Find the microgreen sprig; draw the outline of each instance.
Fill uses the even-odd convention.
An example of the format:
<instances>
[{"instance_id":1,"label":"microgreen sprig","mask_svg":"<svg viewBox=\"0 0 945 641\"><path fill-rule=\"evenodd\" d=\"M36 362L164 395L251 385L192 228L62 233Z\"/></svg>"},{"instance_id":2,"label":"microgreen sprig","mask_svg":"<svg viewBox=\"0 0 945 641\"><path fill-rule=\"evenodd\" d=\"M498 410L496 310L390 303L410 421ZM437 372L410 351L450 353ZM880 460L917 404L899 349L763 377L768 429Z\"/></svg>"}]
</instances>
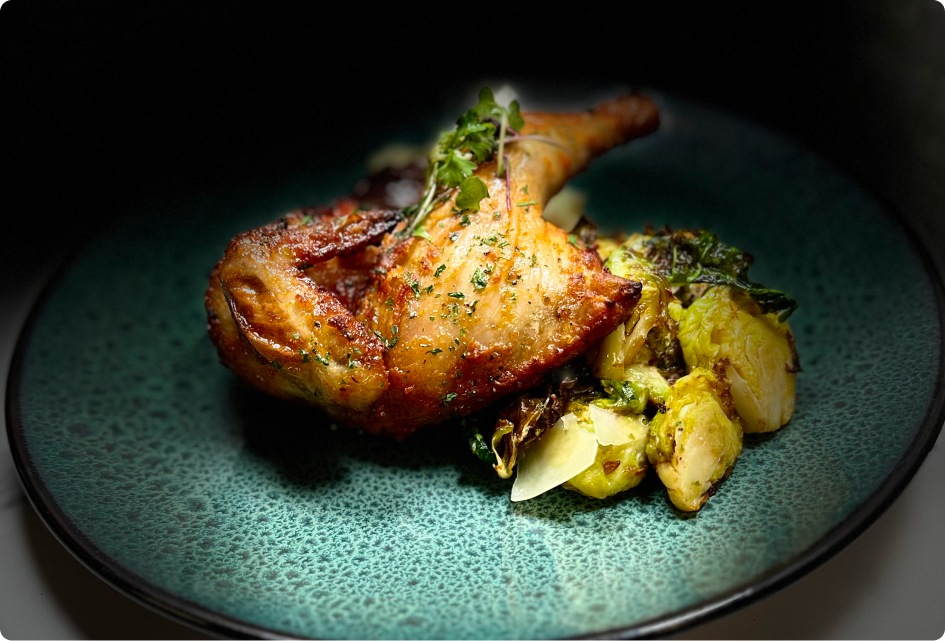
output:
<instances>
[{"instance_id":1,"label":"microgreen sprig","mask_svg":"<svg viewBox=\"0 0 945 641\"><path fill-rule=\"evenodd\" d=\"M522 139L518 132L524 124L517 101L512 101L507 108L497 104L491 90L487 87L481 90L477 104L458 119L454 129L441 135L431 154L425 192L419 204L404 210L404 214L409 220L403 234L430 238L420 226L433 207L436 194L448 189L460 189L455 202L463 210L478 211L482 199L489 196L485 183L473 174L480 164L495 156L497 160L497 175L501 177L504 173L508 184L508 164L504 149L508 132L517 139Z\"/></svg>"}]
</instances>

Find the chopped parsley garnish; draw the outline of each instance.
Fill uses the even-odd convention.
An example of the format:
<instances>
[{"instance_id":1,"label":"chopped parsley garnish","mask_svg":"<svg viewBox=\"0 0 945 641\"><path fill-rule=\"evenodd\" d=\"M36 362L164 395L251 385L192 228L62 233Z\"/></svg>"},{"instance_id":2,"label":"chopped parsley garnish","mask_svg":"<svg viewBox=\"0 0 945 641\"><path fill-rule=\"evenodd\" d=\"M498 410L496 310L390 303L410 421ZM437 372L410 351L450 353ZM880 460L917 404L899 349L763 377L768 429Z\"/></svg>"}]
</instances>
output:
<instances>
[{"instance_id":1,"label":"chopped parsley garnish","mask_svg":"<svg viewBox=\"0 0 945 641\"><path fill-rule=\"evenodd\" d=\"M480 291L485 288L488 284L488 280L487 273L482 271L480 268L477 268L472 276L471 281L477 291Z\"/></svg>"},{"instance_id":2,"label":"chopped parsley garnish","mask_svg":"<svg viewBox=\"0 0 945 641\"><path fill-rule=\"evenodd\" d=\"M447 295L450 297L459 299L463 299L465 298L465 294L461 292L451 292Z\"/></svg>"},{"instance_id":3,"label":"chopped parsley garnish","mask_svg":"<svg viewBox=\"0 0 945 641\"><path fill-rule=\"evenodd\" d=\"M374 330L374 333L379 339L387 349L392 349L397 343L399 337L395 335L391 340L386 339L378 330Z\"/></svg>"},{"instance_id":4,"label":"chopped parsley garnish","mask_svg":"<svg viewBox=\"0 0 945 641\"><path fill-rule=\"evenodd\" d=\"M528 201L516 203L516 206L521 207L525 207L535 205L539 204L538 203L537 201L531 200L533 201Z\"/></svg>"},{"instance_id":5,"label":"chopped parsley garnish","mask_svg":"<svg viewBox=\"0 0 945 641\"><path fill-rule=\"evenodd\" d=\"M443 405L448 405L457 398L457 394L452 392L441 395L440 399Z\"/></svg>"},{"instance_id":6,"label":"chopped parsley garnish","mask_svg":"<svg viewBox=\"0 0 945 641\"><path fill-rule=\"evenodd\" d=\"M436 269L434 273L434 277L439 277L442 272L446 269L446 265L442 264Z\"/></svg>"},{"instance_id":7,"label":"chopped parsley garnish","mask_svg":"<svg viewBox=\"0 0 945 641\"><path fill-rule=\"evenodd\" d=\"M439 348L434 348L436 349L430 350L426 353L429 353L433 355L436 355L442 352L443 351Z\"/></svg>"}]
</instances>

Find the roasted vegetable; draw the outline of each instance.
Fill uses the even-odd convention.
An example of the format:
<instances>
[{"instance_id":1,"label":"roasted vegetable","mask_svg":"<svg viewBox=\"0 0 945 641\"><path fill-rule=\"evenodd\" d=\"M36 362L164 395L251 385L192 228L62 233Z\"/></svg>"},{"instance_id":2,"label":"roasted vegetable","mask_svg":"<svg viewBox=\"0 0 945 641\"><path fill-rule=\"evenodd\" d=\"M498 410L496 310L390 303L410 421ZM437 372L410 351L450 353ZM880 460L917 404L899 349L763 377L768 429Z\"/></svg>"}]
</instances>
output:
<instances>
[{"instance_id":1,"label":"roasted vegetable","mask_svg":"<svg viewBox=\"0 0 945 641\"><path fill-rule=\"evenodd\" d=\"M650 463L654 465L661 481L667 487L669 498L676 507L684 511L697 511L716 490L721 482L729 475L742 446L742 431L732 403L727 381L707 369L694 368L690 374L678 380L672 388L666 403L665 412L655 416L650 425L650 436L646 451Z\"/></svg>"},{"instance_id":2,"label":"roasted vegetable","mask_svg":"<svg viewBox=\"0 0 945 641\"><path fill-rule=\"evenodd\" d=\"M735 407L743 421L745 432L764 432L776 430L790 419L794 409L795 375L799 368L790 328L772 313L764 314L758 304L746 294L728 287L717 286L712 288L685 310L676 308L671 311L679 318L679 339L687 365L692 367L715 368L724 363L724 373L730 382Z\"/></svg>"},{"instance_id":3,"label":"roasted vegetable","mask_svg":"<svg viewBox=\"0 0 945 641\"><path fill-rule=\"evenodd\" d=\"M494 468L501 478L507 478L511 476L521 452L557 422L565 412L571 398L577 395L593 393L594 383L585 367L570 365L549 374L545 384L538 391L520 395L499 414L491 440L492 451L495 458Z\"/></svg>"},{"instance_id":4,"label":"roasted vegetable","mask_svg":"<svg viewBox=\"0 0 945 641\"><path fill-rule=\"evenodd\" d=\"M645 476L648 463L645 451L649 429L642 415L625 416L603 408L596 402L591 402L583 412L577 413L580 423L593 430L598 444L594 462L583 471L564 483L563 487L594 498L602 499L632 488L639 484Z\"/></svg>"},{"instance_id":5,"label":"roasted vegetable","mask_svg":"<svg viewBox=\"0 0 945 641\"><path fill-rule=\"evenodd\" d=\"M587 403L585 398L568 403L566 414L535 443L531 444L519 463L517 476L512 491L512 501L526 500L560 485L592 497L602 499L638 485L644 476L648 465L645 451L648 438L648 427L641 415L622 415L601 407L594 401Z\"/></svg>"},{"instance_id":6,"label":"roasted vegetable","mask_svg":"<svg viewBox=\"0 0 945 641\"><path fill-rule=\"evenodd\" d=\"M650 261L636 250L642 236L634 235L622 245L610 253L605 265L613 274L643 283L641 295L630 319L606 337L591 358L594 375L601 379L623 379L625 368L634 363L657 365L672 379L684 373L682 359L675 341L675 323L667 313L667 307L674 299L667 282L654 268Z\"/></svg>"}]
</instances>

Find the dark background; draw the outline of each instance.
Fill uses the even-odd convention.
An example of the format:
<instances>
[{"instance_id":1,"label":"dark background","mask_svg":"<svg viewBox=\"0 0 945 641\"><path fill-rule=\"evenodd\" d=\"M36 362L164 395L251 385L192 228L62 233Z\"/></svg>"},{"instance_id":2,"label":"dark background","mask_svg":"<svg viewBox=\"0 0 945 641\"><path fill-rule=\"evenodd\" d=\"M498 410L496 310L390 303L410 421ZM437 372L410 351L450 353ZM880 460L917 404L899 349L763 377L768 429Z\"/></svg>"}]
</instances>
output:
<instances>
[{"instance_id":1,"label":"dark background","mask_svg":"<svg viewBox=\"0 0 945 641\"><path fill-rule=\"evenodd\" d=\"M412 12L397 4L377 9L350 5L346 15L338 7L314 2L307 14L274 13L259 3L217 10L196 4L143 9L138 3L52 5L39 1L11 0L0 8L0 70L4 214L15 221L4 233L4 261L13 270L28 270L40 254L65 252L96 226L143 200L258 182L290 172L316 171L320 163L359 161L372 145L368 133L411 119L443 118L443 106L487 79L525 81L565 92L602 84L649 86L681 94L740 113L785 132L827 157L913 219L924 236L945 235L945 11L936 1L701 4L672 10L579 2L562 9L471 5Z\"/></svg>"},{"instance_id":2,"label":"dark background","mask_svg":"<svg viewBox=\"0 0 945 641\"><path fill-rule=\"evenodd\" d=\"M370 132L443 117L444 109L488 79L494 86L508 79L580 96L583 88L618 85L651 87L679 94L755 119L800 141L851 174L908 220L945 272L945 8L932 0L878 2L704 3L677 9L579 3L560 9L548 2L540 9L474 3L413 12L397 4L375 9L349 4L347 13L319 2L305 14L275 13L257 4L216 10L194 4L144 10L136 3L54 5L34 0L10 0L0 7L0 240L0 294L5 294L66 255L102 226L143 203L180 200L199 192L234 189L317 171L327 163L358 163L376 143ZM840 555L832 564L851 576L866 570L851 561L861 557Z\"/></svg>"}]
</instances>

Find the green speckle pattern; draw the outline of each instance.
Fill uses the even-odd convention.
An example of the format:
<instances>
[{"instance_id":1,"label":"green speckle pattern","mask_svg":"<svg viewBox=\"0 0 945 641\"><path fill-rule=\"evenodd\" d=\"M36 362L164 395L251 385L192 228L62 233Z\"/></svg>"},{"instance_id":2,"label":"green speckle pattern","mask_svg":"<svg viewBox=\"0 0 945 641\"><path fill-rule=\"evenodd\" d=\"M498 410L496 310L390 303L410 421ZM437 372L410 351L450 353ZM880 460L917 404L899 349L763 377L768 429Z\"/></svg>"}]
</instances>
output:
<instances>
[{"instance_id":1,"label":"green speckle pattern","mask_svg":"<svg viewBox=\"0 0 945 641\"><path fill-rule=\"evenodd\" d=\"M575 183L590 193L589 209L604 229L640 229L644 223L707 227L757 257L753 278L794 295L801 305L791 320L804 370L797 380L797 412L789 425L775 434L750 437L730 479L695 518L674 511L654 476L628 495L600 502L559 489L520 505L508 502L509 486L471 455L460 431L447 424L399 444L333 427L317 412L272 400L246 387L220 365L206 334L202 298L207 275L231 236L302 205L326 201L352 181L250 195L133 217L86 249L48 297L26 346L21 385L22 433L38 474L73 527L113 561L149 584L225 616L282 634L335 638L521 638L578 635L634 625L720 596L795 558L823 537L875 491L911 443L932 396L941 338L930 282L903 234L855 184L818 158L746 122L662 96L663 126L658 133L601 159Z\"/></svg>"}]
</instances>

